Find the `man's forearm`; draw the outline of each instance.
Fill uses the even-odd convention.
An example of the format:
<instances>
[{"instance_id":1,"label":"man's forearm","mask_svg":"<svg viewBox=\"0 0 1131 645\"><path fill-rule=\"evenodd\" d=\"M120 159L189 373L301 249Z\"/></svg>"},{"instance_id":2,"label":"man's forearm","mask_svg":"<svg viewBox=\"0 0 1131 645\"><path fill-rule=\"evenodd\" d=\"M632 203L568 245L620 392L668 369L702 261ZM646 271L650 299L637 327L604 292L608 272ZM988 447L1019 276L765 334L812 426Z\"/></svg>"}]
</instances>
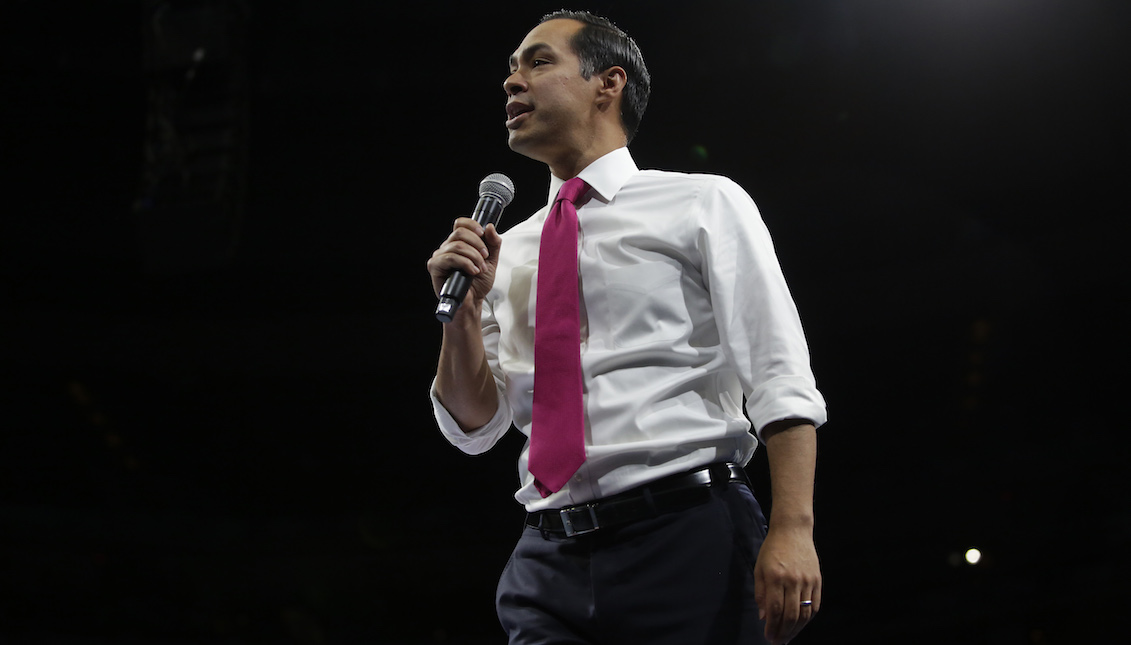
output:
<instances>
[{"instance_id":1,"label":"man's forearm","mask_svg":"<svg viewBox=\"0 0 1131 645\"><path fill-rule=\"evenodd\" d=\"M454 319L445 325L437 370L436 389L438 399L465 432L484 426L496 414L498 401L495 383L486 358L478 316L461 307Z\"/></svg>"},{"instance_id":2,"label":"man's forearm","mask_svg":"<svg viewBox=\"0 0 1131 645\"><path fill-rule=\"evenodd\" d=\"M813 540L813 487L816 457L816 431L812 424L803 420L786 420L771 424L761 432L766 445L770 471L772 502L769 530L761 547L755 567L755 597L761 617L766 620L765 636L772 645L786 643L796 636L820 609L822 584L819 561Z\"/></svg>"},{"instance_id":3,"label":"man's forearm","mask_svg":"<svg viewBox=\"0 0 1131 645\"><path fill-rule=\"evenodd\" d=\"M763 431L769 465L772 493L770 527L780 529L803 530L811 535L814 521L813 501L817 443L815 426L805 420L786 420L770 424Z\"/></svg>"}]
</instances>

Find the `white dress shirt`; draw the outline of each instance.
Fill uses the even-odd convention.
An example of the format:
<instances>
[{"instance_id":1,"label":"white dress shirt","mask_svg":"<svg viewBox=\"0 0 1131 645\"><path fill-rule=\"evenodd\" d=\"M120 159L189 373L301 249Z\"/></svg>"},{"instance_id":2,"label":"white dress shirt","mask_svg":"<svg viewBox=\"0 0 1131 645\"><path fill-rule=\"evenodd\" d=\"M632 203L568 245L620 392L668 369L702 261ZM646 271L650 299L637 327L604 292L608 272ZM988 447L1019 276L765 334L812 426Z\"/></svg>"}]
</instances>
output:
<instances>
[{"instance_id":1,"label":"white dress shirt","mask_svg":"<svg viewBox=\"0 0 1131 645\"><path fill-rule=\"evenodd\" d=\"M597 159L578 175L593 189L578 202L581 342L587 460L563 490L542 499L527 468L529 440L517 462L521 485L514 497L530 511L569 506L612 495L653 480L716 462L748 463L757 446L750 421L757 432L776 419L804 418L819 426L826 421L825 403L816 386L800 321L764 224L752 199L737 184L721 176L639 170L625 147ZM548 205L504 233L496 279L481 312L486 354L498 388L498 413L485 425L466 434L438 401L433 383L432 398L437 423L448 440L465 453L478 454L490 449L513 424L529 438L533 403L535 288L541 228L563 180L551 175Z\"/></svg>"}]
</instances>

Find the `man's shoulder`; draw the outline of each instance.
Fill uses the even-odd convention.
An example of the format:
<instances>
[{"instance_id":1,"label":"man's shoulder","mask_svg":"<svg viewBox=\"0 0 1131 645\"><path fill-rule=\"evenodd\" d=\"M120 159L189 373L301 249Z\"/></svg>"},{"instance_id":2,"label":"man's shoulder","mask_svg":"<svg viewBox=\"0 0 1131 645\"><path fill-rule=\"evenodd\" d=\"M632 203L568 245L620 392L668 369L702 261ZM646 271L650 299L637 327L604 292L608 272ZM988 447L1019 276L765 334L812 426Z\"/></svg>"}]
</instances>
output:
<instances>
[{"instance_id":1,"label":"man's shoulder","mask_svg":"<svg viewBox=\"0 0 1131 645\"><path fill-rule=\"evenodd\" d=\"M718 174L652 169L640 170L632 180L651 187L669 187L674 190L703 190L707 189L742 190L738 184L727 176Z\"/></svg>"},{"instance_id":2,"label":"man's shoulder","mask_svg":"<svg viewBox=\"0 0 1131 645\"><path fill-rule=\"evenodd\" d=\"M639 171L624 187L625 196L630 198L659 199L674 205L685 204L690 207L694 202L708 208L707 204L721 201L727 203L752 201L748 192L736 182L728 177L717 174L648 169Z\"/></svg>"}]
</instances>

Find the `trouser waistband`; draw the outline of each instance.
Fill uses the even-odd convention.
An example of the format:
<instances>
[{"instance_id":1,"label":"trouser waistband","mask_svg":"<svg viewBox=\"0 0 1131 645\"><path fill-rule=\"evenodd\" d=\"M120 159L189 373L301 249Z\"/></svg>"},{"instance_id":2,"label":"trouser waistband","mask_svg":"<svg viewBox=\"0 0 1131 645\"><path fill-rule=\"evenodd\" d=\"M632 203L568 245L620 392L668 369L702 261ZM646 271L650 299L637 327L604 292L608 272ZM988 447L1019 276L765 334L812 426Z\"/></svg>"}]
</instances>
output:
<instances>
[{"instance_id":1,"label":"trouser waistband","mask_svg":"<svg viewBox=\"0 0 1131 645\"><path fill-rule=\"evenodd\" d=\"M719 463L688 472L671 476L639 486L624 493L575 506L527 513L526 525L540 530L545 534L561 537L572 537L668 513L687 509L707 501L711 487L726 485L730 482L750 483L742 467L733 463Z\"/></svg>"}]
</instances>

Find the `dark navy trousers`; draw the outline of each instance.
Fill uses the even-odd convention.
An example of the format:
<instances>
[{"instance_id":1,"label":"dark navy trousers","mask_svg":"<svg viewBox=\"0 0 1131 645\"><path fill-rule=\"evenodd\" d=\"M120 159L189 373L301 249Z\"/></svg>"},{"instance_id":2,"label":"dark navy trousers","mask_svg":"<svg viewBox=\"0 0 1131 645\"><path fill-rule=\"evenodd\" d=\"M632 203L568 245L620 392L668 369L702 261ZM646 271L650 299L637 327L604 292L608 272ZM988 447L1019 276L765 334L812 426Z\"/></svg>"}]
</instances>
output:
<instances>
[{"instance_id":1,"label":"dark navy trousers","mask_svg":"<svg viewBox=\"0 0 1131 645\"><path fill-rule=\"evenodd\" d=\"M759 505L746 485L733 482L711 489L710 500L693 508L571 538L545 537L539 529L526 527L501 577L495 599L499 618L511 645L754 645L766 643L754 596L754 564L765 533L765 521Z\"/></svg>"}]
</instances>

